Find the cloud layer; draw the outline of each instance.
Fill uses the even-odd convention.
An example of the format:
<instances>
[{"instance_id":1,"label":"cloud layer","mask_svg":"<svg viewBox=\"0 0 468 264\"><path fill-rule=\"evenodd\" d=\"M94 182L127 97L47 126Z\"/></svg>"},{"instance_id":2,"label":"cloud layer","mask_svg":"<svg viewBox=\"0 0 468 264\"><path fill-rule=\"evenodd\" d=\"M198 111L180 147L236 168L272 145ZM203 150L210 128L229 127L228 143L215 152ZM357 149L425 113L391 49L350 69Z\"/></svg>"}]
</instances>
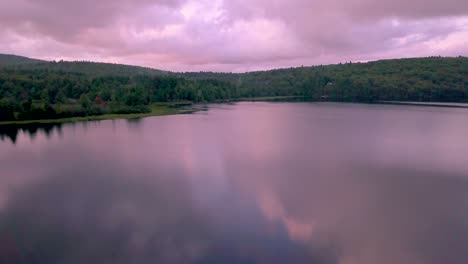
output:
<instances>
[{"instance_id":1,"label":"cloud layer","mask_svg":"<svg viewBox=\"0 0 468 264\"><path fill-rule=\"evenodd\" d=\"M468 54L468 2L453 0L442 1L432 0L387 1L367 0L333 0L327 1L287 0L212 0L127 0L105 1L14 0L0 0L0 52L20 54L45 59L81 59L136 64L171 70L204 70L239 71L349 61L362 61L382 58L441 55L455 56Z\"/></svg>"}]
</instances>

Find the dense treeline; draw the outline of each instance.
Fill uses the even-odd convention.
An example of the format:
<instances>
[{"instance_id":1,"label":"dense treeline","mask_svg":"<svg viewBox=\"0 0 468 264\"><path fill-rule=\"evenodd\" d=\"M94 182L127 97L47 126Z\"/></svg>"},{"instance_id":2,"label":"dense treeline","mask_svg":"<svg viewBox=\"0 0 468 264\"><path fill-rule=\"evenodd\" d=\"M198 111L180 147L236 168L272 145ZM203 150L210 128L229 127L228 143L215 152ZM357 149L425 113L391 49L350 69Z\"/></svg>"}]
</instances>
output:
<instances>
[{"instance_id":1,"label":"dense treeline","mask_svg":"<svg viewBox=\"0 0 468 264\"><path fill-rule=\"evenodd\" d=\"M0 121L6 121L40 119L50 119L114 113L119 114L149 112L150 110L147 106L154 102L189 101L198 102L219 100L238 96L233 93L236 89L229 83L217 80L189 80L178 77L152 76L148 75L122 76L111 76L91 77L85 74L50 71L46 69L28 70L12 68L2 68L0 72Z\"/></svg>"},{"instance_id":2,"label":"dense treeline","mask_svg":"<svg viewBox=\"0 0 468 264\"><path fill-rule=\"evenodd\" d=\"M328 98L328 100L367 102L389 100L410 101L447 102L468 102L468 58L461 57L451 58L432 57L428 58L387 60L365 63L348 63L335 65L308 67L303 67L241 74L204 72L200 73L186 73L178 75L191 79L202 79L206 78L223 80L236 84L242 97L257 96L278 96L295 95L316 98Z\"/></svg>"},{"instance_id":3,"label":"dense treeline","mask_svg":"<svg viewBox=\"0 0 468 264\"><path fill-rule=\"evenodd\" d=\"M0 67L0 121L71 117L112 113L136 113L149 111L148 105L155 102L187 101L204 102L251 97L280 96L302 96L318 100L369 102L388 100L411 101L468 102L468 59L463 57L453 58L442 58L438 57L415 59L387 60L367 63L349 63L325 66L304 67L238 74L201 72L197 73L172 73L145 68L113 64L82 62L38 62L34 60L22 64L9 57L10 65ZM26 61L21 56L19 60Z\"/></svg>"}]
</instances>

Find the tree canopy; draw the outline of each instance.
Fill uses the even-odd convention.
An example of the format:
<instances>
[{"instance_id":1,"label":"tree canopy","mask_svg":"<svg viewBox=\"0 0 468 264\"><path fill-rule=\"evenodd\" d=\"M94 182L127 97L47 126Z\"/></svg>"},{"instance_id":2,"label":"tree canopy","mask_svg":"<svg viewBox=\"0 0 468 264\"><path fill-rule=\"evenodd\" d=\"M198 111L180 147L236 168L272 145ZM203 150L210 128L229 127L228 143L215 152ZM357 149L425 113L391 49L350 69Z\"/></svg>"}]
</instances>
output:
<instances>
[{"instance_id":1,"label":"tree canopy","mask_svg":"<svg viewBox=\"0 0 468 264\"><path fill-rule=\"evenodd\" d=\"M387 60L365 63L351 63L323 66L303 67L244 73L214 73L210 72L184 73L166 72L147 68L124 65L86 62L44 62L25 58L0 55L0 121L70 117L113 113L150 111L145 107L154 102L188 101L197 102L212 102L222 100L256 97L275 96L299 96L317 100L351 101L356 102L372 102L385 100L439 102L468 102L468 59L463 57L451 58L436 57L412 59Z\"/></svg>"}]
</instances>

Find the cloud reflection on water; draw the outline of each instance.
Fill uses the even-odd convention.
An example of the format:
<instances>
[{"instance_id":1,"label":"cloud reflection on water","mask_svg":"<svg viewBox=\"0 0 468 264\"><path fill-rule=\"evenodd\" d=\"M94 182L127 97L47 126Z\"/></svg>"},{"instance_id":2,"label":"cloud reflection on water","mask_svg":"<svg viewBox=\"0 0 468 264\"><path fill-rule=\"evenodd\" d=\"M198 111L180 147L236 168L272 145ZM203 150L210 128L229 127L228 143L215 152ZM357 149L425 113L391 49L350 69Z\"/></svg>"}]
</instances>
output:
<instances>
[{"instance_id":1,"label":"cloud reflection on water","mask_svg":"<svg viewBox=\"0 0 468 264\"><path fill-rule=\"evenodd\" d=\"M467 128L458 110L427 112L423 108L353 105L341 105L241 103L224 109L214 107L205 115L190 115L150 118L129 124L124 120L62 126L62 136L45 138L49 144L42 144L42 140L28 141L21 136L14 147L6 141L0 142L2 185L11 187L0 189L6 200L0 210L0 261L39 263L281 263L335 263L339 264L406 263L465 263L468 257L464 249L468 243L468 167L449 165L462 164L468 152L460 132ZM430 127L430 133L421 135L421 127ZM447 142L449 135L458 145Z\"/></svg>"}]
</instances>

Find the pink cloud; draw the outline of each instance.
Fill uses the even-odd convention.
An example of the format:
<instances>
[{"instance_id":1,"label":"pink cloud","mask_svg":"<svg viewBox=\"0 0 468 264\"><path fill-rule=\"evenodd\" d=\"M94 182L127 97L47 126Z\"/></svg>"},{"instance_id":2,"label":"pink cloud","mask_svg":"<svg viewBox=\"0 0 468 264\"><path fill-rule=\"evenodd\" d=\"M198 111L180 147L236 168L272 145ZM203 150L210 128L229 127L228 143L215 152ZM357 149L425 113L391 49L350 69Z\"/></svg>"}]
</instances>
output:
<instances>
[{"instance_id":1,"label":"pink cloud","mask_svg":"<svg viewBox=\"0 0 468 264\"><path fill-rule=\"evenodd\" d=\"M283 0L237 0L233 1L221 0L137 0L96 1L22 0L12 1L0 0L0 52L17 54L46 59L54 58L81 59L127 63L180 71L203 70L228 71L241 71L350 61L363 61L383 58L442 55L468 55L468 46L465 40L468 30L468 2L454 0L440 1L409 0L405 1L349 0L314 1L298 0L289 1Z\"/></svg>"}]
</instances>

